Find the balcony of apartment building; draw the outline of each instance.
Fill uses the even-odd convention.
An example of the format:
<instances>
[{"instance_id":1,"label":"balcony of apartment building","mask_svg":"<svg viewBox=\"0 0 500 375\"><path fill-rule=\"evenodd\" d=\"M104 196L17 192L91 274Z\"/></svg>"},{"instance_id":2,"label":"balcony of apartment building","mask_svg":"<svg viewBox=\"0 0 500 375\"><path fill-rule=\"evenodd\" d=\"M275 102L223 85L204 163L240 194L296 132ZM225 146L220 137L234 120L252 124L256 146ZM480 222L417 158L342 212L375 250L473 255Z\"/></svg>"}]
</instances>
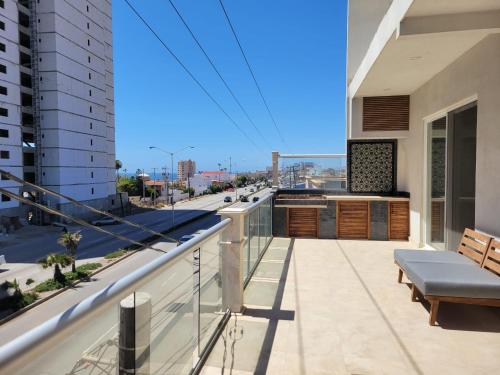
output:
<instances>
[{"instance_id":1,"label":"balcony of apartment building","mask_svg":"<svg viewBox=\"0 0 500 375\"><path fill-rule=\"evenodd\" d=\"M430 306L426 299L412 294L410 280L405 278L398 284L398 267L394 264L393 249L414 249L418 245L408 240L408 195L397 191L353 192L351 187L357 183L358 155L354 147L347 163L346 155L273 153L273 189L254 203L238 202L220 211L220 223L118 281L0 349L0 364L7 373L89 374L130 373L153 374L227 373L248 374L370 374L374 373L415 374L451 373L456 374L495 373L500 363L495 353L499 343L500 319L498 309L468 304L442 303L435 326L428 324ZM380 187L388 177L380 174L369 182Z\"/></svg>"}]
</instances>

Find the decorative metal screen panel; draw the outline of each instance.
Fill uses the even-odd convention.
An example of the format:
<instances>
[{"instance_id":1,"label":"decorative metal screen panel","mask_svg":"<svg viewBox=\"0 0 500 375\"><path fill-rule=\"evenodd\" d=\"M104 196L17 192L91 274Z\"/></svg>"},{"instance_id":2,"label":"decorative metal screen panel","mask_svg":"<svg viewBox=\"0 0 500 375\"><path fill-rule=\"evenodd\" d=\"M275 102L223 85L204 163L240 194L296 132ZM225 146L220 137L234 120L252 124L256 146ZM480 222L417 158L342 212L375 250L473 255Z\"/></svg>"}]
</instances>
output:
<instances>
[{"instance_id":1,"label":"decorative metal screen panel","mask_svg":"<svg viewBox=\"0 0 500 375\"><path fill-rule=\"evenodd\" d=\"M348 141L348 171L347 175L349 191L355 193L391 193L396 191L396 167L397 157L396 153L397 147L397 140L391 140L356 141Z\"/></svg>"}]
</instances>

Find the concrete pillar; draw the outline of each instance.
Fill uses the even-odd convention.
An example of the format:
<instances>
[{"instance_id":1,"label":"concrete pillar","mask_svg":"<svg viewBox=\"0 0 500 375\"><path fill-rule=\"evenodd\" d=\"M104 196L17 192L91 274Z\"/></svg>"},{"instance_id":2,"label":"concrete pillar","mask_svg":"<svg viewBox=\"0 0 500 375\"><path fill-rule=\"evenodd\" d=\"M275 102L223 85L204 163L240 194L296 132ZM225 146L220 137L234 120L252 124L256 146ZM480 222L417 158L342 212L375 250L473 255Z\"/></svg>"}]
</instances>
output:
<instances>
[{"instance_id":1,"label":"concrete pillar","mask_svg":"<svg viewBox=\"0 0 500 375\"><path fill-rule=\"evenodd\" d=\"M119 349L119 364L118 375L135 374L149 374L150 341L151 321L151 314L152 308L150 294L142 292L137 292L132 294L120 301Z\"/></svg>"},{"instance_id":2,"label":"concrete pillar","mask_svg":"<svg viewBox=\"0 0 500 375\"><path fill-rule=\"evenodd\" d=\"M222 286L222 302L224 310L229 308L231 312L236 313L242 312L244 303L243 296L243 251L245 251L244 244L244 212L232 211L230 207L220 211L223 220L227 218L231 218L233 223L222 231L221 237L222 251L222 268L221 272Z\"/></svg>"},{"instance_id":3,"label":"concrete pillar","mask_svg":"<svg viewBox=\"0 0 500 375\"><path fill-rule=\"evenodd\" d=\"M279 181L278 177L279 161L279 152L273 150L272 155L272 186L274 189L278 188Z\"/></svg>"}]
</instances>

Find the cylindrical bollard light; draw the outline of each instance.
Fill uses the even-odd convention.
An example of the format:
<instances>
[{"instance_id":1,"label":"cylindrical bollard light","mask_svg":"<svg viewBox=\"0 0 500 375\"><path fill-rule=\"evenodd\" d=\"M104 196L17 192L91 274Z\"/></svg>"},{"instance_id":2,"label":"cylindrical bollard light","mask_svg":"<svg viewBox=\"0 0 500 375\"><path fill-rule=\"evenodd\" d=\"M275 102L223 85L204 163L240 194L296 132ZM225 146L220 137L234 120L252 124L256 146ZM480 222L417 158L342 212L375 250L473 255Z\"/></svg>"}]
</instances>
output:
<instances>
[{"instance_id":1,"label":"cylindrical bollard light","mask_svg":"<svg viewBox=\"0 0 500 375\"><path fill-rule=\"evenodd\" d=\"M118 375L139 374L149 374L150 340L151 316L151 297L148 293L136 292L123 299L120 303L119 351L118 358L119 363L118 370Z\"/></svg>"}]
</instances>

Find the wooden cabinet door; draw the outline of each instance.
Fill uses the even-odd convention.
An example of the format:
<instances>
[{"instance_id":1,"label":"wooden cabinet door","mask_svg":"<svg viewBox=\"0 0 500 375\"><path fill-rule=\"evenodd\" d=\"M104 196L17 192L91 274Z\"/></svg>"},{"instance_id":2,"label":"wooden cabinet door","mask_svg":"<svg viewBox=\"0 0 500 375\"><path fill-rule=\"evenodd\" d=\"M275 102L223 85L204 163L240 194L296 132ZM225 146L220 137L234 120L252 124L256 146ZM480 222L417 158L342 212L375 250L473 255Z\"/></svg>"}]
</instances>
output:
<instances>
[{"instance_id":1,"label":"wooden cabinet door","mask_svg":"<svg viewBox=\"0 0 500 375\"><path fill-rule=\"evenodd\" d=\"M389 202L389 240L408 240L409 234L409 202L399 202L395 201L393 202Z\"/></svg>"},{"instance_id":2,"label":"wooden cabinet door","mask_svg":"<svg viewBox=\"0 0 500 375\"><path fill-rule=\"evenodd\" d=\"M318 208L289 208L288 211L289 212L288 219L288 235L291 237L307 237L318 238Z\"/></svg>"},{"instance_id":3,"label":"wooden cabinet door","mask_svg":"<svg viewBox=\"0 0 500 375\"><path fill-rule=\"evenodd\" d=\"M337 201L337 236L341 239L368 239L369 235L369 202L365 201Z\"/></svg>"}]
</instances>

